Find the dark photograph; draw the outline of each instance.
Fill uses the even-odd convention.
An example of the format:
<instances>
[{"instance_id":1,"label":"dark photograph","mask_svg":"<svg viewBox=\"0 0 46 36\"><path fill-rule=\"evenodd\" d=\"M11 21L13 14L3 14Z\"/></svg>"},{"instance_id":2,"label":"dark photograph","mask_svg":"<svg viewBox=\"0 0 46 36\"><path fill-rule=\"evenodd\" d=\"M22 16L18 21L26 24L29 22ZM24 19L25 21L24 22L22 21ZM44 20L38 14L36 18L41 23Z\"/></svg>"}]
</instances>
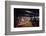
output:
<instances>
[{"instance_id":1,"label":"dark photograph","mask_svg":"<svg viewBox=\"0 0 46 36\"><path fill-rule=\"evenodd\" d=\"M19 8L14 8L14 28L17 27L39 27L39 9L31 9Z\"/></svg>"}]
</instances>

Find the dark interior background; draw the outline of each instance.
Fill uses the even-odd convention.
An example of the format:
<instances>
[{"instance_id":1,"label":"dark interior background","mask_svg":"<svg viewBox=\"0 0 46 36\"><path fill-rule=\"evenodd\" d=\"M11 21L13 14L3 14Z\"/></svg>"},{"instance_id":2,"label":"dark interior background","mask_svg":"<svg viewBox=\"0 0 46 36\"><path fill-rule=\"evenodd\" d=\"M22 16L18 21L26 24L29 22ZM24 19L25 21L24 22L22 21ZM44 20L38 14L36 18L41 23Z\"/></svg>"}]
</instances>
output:
<instances>
[{"instance_id":1,"label":"dark interior background","mask_svg":"<svg viewBox=\"0 0 46 36\"><path fill-rule=\"evenodd\" d=\"M16 27L16 22L15 21L17 20L18 16L23 16L30 17L34 17L32 21L33 23L31 24L35 27L38 27L39 25L39 18L35 18L35 17L39 17L39 9L31 9L19 8L14 8L14 27ZM30 11L32 13L27 12ZM29 15L24 15L27 14ZM37 19L38 19L38 20L37 21ZM35 23L34 24L34 22L35 22Z\"/></svg>"}]
</instances>

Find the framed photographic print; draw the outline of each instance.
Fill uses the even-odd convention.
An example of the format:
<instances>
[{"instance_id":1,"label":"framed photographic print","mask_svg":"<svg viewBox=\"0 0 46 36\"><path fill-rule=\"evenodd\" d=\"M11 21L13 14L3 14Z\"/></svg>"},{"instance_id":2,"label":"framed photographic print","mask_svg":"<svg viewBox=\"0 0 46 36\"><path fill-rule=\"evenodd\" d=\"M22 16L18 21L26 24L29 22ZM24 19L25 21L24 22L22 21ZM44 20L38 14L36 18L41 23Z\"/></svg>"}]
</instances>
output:
<instances>
[{"instance_id":1,"label":"framed photographic print","mask_svg":"<svg viewBox=\"0 0 46 36\"><path fill-rule=\"evenodd\" d=\"M5 17L6 21L5 19L6 24L5 22L6 29L5 32L6 30L5 34L8 35L13 35L20 34L24 34L37 33L43 33L44 31L44 9L45 11L44 6L45 8L44 3L40 3L32 2L24 2L12 1L5 1L5 8L6 6L5 11Z\"/></svg>"}]
</instances>

